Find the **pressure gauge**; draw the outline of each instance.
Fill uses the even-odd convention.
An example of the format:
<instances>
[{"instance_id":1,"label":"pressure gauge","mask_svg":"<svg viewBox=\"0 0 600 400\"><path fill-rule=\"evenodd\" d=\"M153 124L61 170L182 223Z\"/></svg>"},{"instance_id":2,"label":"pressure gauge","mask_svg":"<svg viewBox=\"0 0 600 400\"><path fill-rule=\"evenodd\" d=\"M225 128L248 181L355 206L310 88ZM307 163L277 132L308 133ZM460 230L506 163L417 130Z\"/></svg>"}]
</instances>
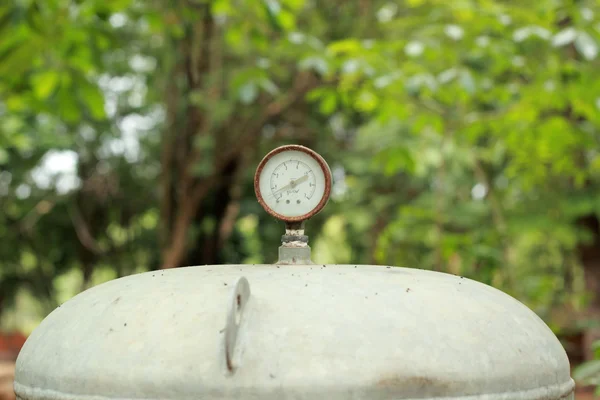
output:
<instances>
[{"instance_id":1,"label":"pressure gauge","mask_svg":"<svg viewBox=\"0 0 600 400\"><path fill-rule=\"evenodd\" d=\"M277 218L286 222L299 222L310 218L319 212L326 204L329 198L331 189L331 172L326 162L319 154L308 148L298 145L286 145L274 149L264 157L257 168L254 181L255 191L259 202L268 213Z\"/></svg>"}]
</instances>

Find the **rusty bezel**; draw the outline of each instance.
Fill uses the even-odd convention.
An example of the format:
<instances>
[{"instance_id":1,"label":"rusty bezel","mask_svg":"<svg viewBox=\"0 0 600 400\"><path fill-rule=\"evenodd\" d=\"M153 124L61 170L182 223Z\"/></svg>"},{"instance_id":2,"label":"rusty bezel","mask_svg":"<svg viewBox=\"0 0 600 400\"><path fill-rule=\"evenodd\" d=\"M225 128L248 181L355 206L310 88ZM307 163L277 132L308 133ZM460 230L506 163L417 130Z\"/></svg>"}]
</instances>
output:
<instances>
[{"instance_id":1,"label":"rusty bezel","mask_svg":"<svg viewBox=\"0 0 600 400\"><path fill-rule=\"evenodd\" d=\"M254 185L255 193L259 203L265 210L270 215L287 223L303 221L309 219L322 210L329 200L331 190L332 178L331 171L325 160L316 152L306 147L299 145L285 145L274 149L265 156L258 165L254 178ZM300 216L292 217L287 217L276 212L269 207L265 202L260 192L260 188L259 183L260 179L260 175L267 162L275 155L286 151L300 151L312 157L319 165L325 177L325 189L322 198L315 208L308 213Z\"/></svg>"}]
</instances>

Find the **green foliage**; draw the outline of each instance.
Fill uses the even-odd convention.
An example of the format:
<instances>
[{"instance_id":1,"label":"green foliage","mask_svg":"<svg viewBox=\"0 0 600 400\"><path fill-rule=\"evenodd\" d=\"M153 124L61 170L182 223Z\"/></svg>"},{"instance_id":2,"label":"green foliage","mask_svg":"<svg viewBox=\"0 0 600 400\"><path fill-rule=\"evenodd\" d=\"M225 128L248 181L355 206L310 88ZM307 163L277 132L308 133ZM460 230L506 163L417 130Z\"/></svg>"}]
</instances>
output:
<instances>
[{"instance_id":1,"label":"green foliage","mask_svg":"<svg viewBox=\"0 0 600 400\"><path fill-rule=\"evenodd\" d=\"M373 40L348 39L330 44L328 50L335 60L337 88L313 93L313 98L320 101L322 111L331 111L333 93L348 100L343 104L361 114L366 122L358 137L383 178L405 180L396 191L382 195L376 180L364 191L365 201L374 195L394 198L387 212L390 216L377 243L376 258L381 263L411 265L465 274L507 290L547 317L555 306L573 300L564 294L580 292L582 283L566 281L564 277L578 267L576 253L583 234L575 223L582 216L599 213L597 162L600 139L597 128L596 57L599 35L592 16L599 12L596 2L579 2L574 6L547 4L534 11L516 4L415 1L400 5L391 3L379 9L381 36Z\"/></svg>"},{"instance_id":2,"label":"green foliage","mask_svg":"<svg viewBox=\"0 0 600 400\"><path fill-rule=\"evenodd\" d=\"M574 379L581 383L585 385L593 385L597 387L596 391L596 395L600 395L600 341L596 341L594 345L595 353L595 360L590 361L579 366L575 368L574 373Z\"/></svg>"}]
</instances>

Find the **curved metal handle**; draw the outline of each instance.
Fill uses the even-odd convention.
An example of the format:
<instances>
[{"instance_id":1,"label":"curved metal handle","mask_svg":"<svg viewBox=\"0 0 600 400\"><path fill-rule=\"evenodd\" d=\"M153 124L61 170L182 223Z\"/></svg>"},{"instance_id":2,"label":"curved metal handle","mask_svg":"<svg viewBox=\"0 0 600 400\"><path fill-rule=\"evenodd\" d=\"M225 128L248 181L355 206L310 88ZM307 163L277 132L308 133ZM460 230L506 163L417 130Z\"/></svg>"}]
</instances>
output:
<instances>
[{"instance_id":1,"label":"curved metal handle","mask_svg":"<svg viewBox=\"0 0 600 400\"><path fill-rule=\"evenodd\" d=\"M227 368L229 372L234 372L235 366L233 362L233 358L238 332L243 312L250 296L250 288L248 280L244 277L240 277L236 283L231 297L224 334L224 340L225 360Z\"/></svg>"}]
</instances>

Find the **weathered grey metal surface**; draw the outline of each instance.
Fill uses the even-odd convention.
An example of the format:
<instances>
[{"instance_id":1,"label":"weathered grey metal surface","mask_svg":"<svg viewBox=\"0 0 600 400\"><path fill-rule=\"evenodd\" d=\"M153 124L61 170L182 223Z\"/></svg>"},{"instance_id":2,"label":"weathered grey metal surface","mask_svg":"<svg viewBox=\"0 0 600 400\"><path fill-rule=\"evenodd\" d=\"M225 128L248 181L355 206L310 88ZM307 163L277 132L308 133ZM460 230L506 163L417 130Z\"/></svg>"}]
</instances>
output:
<instances>
[{"instance_id":1,"label":"weathered grey metal surface","mask_svg":"<svg viewBox=\"0 0 600 400\"><path fill-rule=\"evenodd\" d=\"M381 399L528 400L571 399L573 386L566 354L553 333L533 312L512 298L488 286L455 276L413 269L350 265L230 266L194 267L147 273L115 280L91 289L68 301L46 318L25 344L17 360L15 390L21 400L82 399L89 400L118 399ZM226 363L226 324L230 324L238 293L247 293L237 284L242 276L248 279L250 291L237 318L231 370Z\"/></svg>"},{"instance_id":2,"label":"weathered grey metal surface","mask_svg":"<svg viewBox=\"0 0 600 400\"><path fill-rule=\"evenodd\" d=\"M279 257L278 264L283 265L304 265L313 264L311 257L311 248L306 244L295 246L294 243L286 243L279 247L278 251Z\"/></svg>"}]
</instances>

